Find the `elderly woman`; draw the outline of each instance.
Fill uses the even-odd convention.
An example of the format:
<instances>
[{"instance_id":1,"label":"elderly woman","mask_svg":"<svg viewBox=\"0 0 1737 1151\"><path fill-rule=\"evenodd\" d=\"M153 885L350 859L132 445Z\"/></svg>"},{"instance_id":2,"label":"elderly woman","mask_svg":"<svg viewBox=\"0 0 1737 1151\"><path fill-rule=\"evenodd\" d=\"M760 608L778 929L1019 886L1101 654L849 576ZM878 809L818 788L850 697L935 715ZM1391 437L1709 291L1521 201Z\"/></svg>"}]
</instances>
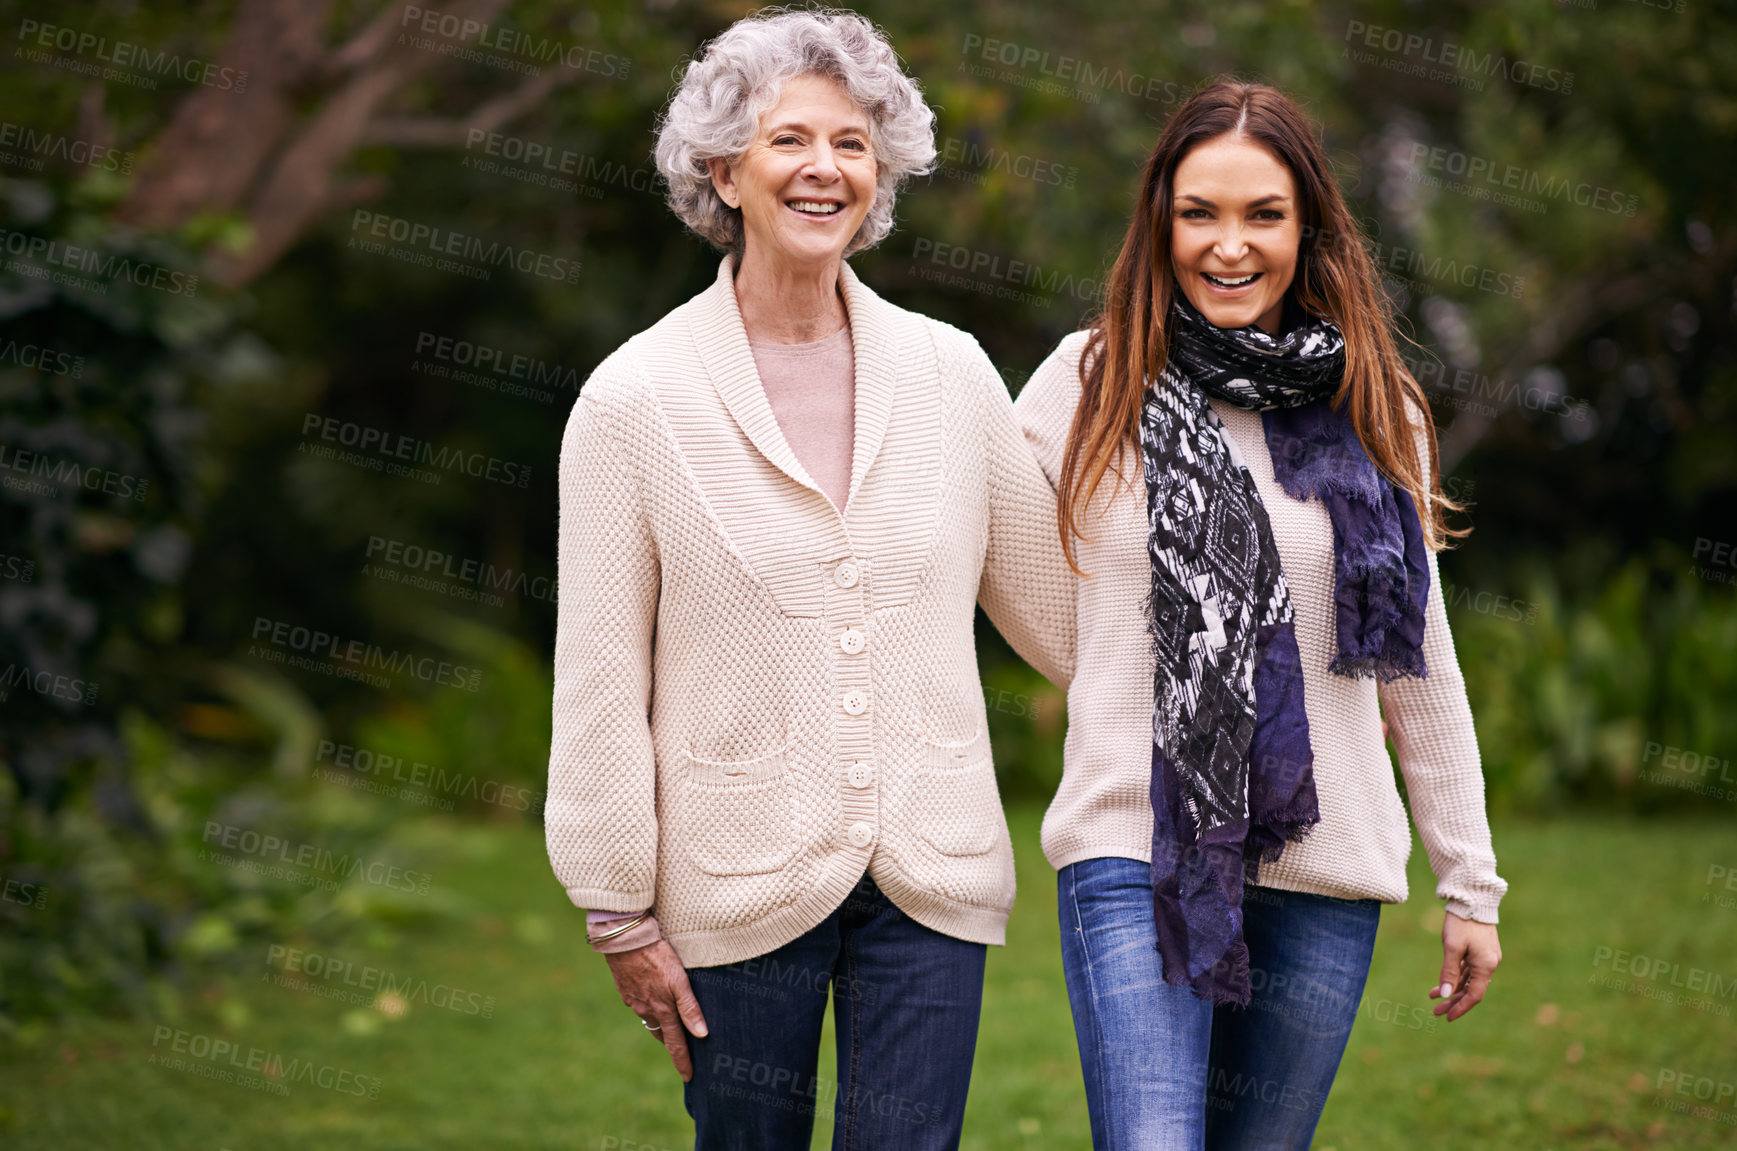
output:
<instances>
[{"instance_id":1,"label":"elderly woman","mask_svg":"<svg viewBox=\"0 0 1737 1151\"><path fill-rule=\"evenodd\" d=\"M1001 944L1015 886L1010 842L997 794L972 636L978 602L1017 650L1060 687L1071 678L1074 582L1055 531L1053 492L1024 442L997 372L970 336L882 301L842 261L890 233L896 186L933 163L933 114L872 24L846 12L784 12L746 18L718 37L686 70L662 124L656 152L677 215L725 253L713 285L608 356L586 383L563 438L554 724L546 820L549 857L627 1003L664 1044L682 1077L699 1147L807 1148L816 1107L836 1097L836 1147L957 1147L974 1051L987 944ZM827 993L836 1007L838 1083L815 1079Z\"/></svg>"}]
</instances>

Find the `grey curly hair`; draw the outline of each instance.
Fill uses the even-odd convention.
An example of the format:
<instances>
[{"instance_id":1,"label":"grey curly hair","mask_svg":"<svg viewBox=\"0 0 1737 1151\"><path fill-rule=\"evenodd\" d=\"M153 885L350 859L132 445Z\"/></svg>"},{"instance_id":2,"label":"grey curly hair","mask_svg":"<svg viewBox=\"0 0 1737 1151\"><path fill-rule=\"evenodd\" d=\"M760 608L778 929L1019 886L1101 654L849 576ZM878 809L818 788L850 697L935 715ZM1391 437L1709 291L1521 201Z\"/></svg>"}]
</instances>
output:
<instances>
[{"instance_id":1,"label":"grey curly hair","mask_svg":"<svg viewBox=\"0 0 1737 1151\"><path fill-rule=\"evenodd\" d=\"M867 216L845 249L846 256L875 244L892 232L895 192L904 178L928 172L935 162L935 113L925 103L917 83L903 72L896 54L882 32L863 16L845 10L768 8L741 19L717 36L687 65L659 125L654 159L667 184L669 206L689 228L721 250L741 254L745 241L741 212L724 204L712 185L706 161L715 157L734 163L753 141L761 114L777 102L783 82L802 75L821 75L838 82L870 121L870 144L876 163L877 191Z\"/></svg>"}]
</instances>

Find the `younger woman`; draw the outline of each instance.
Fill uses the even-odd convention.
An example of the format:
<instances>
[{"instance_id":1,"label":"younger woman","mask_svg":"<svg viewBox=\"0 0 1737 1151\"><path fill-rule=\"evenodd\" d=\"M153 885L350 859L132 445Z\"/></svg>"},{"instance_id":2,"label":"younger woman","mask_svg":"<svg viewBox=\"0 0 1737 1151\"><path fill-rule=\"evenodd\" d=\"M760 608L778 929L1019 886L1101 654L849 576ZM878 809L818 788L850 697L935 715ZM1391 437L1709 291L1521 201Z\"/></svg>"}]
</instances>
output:
<instances>
[{"instance_id":1,"label":"younger woman","mask_svg":"<svg viewBox=\"0 0 1737 1151\"><path fill-rule=\"evenodd\" d=\"M1058 872L1064 960L1097 1149L1308 1148L1360 1004L1382 903L1404 901L1410 834L1381 733L1384 713L1446 911L1435 1013L1456 1020L1480 1001L1499 958L1495 911L1507 885L1496 875L1472 722L1446 621L1434 553L1447 539L1433 433L1419 387L1403 368L1373 261L1330 173L1314 125L1274 88L1220 80L1191 97L1164 131L1145 168L1135 213L1094 325L1065 339L1026 386L1015 408L1057 494L1063 541L1079 571L1077 672L1070 689L1064 780L1044 820L1043 847Z\"/></svg>"}]
</instances>

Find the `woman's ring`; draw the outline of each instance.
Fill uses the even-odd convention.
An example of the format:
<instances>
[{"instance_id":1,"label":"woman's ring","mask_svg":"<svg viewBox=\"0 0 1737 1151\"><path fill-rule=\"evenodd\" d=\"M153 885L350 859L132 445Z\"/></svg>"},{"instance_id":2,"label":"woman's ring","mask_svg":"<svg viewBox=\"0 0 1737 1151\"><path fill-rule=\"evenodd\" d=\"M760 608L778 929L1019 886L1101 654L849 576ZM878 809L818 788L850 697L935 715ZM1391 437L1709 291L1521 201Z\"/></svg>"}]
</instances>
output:
<instances>
[{"instance_id":1,"label":"woman's ring","mask_svg":"<svg viewBox=\"0 0 1737 1151\"><path fill-rule=\"evenodd\" d=\"M655 1025L649 1021L641 1018L642 1025L649 1031L655 1032L663 1030L662 1029L661 1025Z\"/></svg>"}]
</instances>

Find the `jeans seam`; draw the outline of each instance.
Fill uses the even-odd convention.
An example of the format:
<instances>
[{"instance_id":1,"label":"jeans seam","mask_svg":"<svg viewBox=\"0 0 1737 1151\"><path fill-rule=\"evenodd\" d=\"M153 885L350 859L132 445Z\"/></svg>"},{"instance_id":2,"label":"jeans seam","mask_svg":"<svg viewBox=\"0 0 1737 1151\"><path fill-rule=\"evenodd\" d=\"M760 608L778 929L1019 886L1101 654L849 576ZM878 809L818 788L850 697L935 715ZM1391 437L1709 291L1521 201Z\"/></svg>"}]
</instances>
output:
<instances>
[{"instance_id":1,"label":"jeans seam","mask_svg":"<svg viewBox=\"0 0 1737 1151\"><path fill-rule=\"evenodd\" d=\"M1111 1111L1104 1074L1105 1054L1100 1020L1099 999L1092 956L1077 897L1079 873L1077 863L1070 871L1068 883L1068 901L1071 908L1075 929L1078 935L1080 952L1083 958L1088 997L1091 1009L1090 1025L1092 1042L1095 1054L1094 1075L1097 1096L1103 1109L1105 1136L1113 1150L1114 1142L1109 1122Z\"/></svg>"},{"instance_id":2,"label":"jeans seam","mask_svg":"<svg viewBox=\"0 0 1737 1151\"><path fill-rule=\"evenodd\" d=\"M848 1066L848 1090L843 1094L844 1115L838 1118L838 1126L843 1135L842 1146L847 1150L855 1147L857 1131L857 1105L860 1086L863 1021L861 1002L854 994L847 1000L851 1023L850 1030L851 1037ZM851 988L859 986L853 938L843 949L845 976ZM835 991L834 1003L839 1002Z\"/></svg>"}]
</instances>

